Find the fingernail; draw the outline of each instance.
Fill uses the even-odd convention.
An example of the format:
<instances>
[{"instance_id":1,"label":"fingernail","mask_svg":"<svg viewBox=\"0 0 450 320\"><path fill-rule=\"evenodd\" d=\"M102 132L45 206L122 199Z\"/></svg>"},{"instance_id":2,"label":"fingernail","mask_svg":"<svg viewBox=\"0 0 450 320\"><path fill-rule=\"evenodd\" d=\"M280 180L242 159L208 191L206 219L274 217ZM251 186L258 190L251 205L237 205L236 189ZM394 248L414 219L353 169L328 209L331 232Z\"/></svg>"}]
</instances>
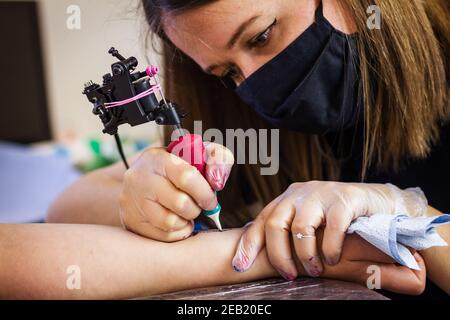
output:
<instances>
[{"instance_id":1,"label":"fingernail","mask_svg":"<svg viewBox=\"0 0 450 320\"><path fill-rule=\"evenodd\" d=\"M210 183L212 188L217 191L222 191L225 186L225 185L230 173L230 169L227 169L225 165L223 164L216 164L218 165L214 166L210 169L208 174L210 178Z\"/></svg>"},{"instance_id":2,"label":"fingernail","mask_svg":"<svg viewBox=\"0 0 450 320\"><path fill-rule=\"evenodd\" d=\"M284 271L280 271L281 276L286 280L288 281L292 281L296 279L296 276L292 274L283 272Z\"/></svg>"},{"instance_id":3,"label":"fingernail","mask_svg":"<svg viewBox=\"0 0 450 320\"><path fill-rule=\"evenodd\" d=\"M234 257L232 261L232 264L234 268L237 272L244 272L248 270L253 263L254 261L255 260L250 258L250 255L246 250L244 246L244 241L242 237L241 239L238 248Z\"/></svg>"},{"instance_id":4,"label":"fingernail","mask_svg":"<svg viewBox=\"0 0 450 320\"><path fill-rule=\"evenodd\" d=\"M190 221L189 224L191 224L191 230L192 230L190 234L185 236L184 238L183 236L183 240L187 239L193 235L194 235L195 229L195 223L194 221Z\"/></svg>"},{"instance_id":5,"label":"fingernail","mask_svg":"<svg viewBox=\"0 0 450 320\"><path fill-rule=\"evenodd\" d=\"M217 197L217 192L216 195L207 205L201 207L206 211L212 211L216 209L218 207L219 203Z\"/></svg>"},{"instance_id":6,"label":"fingernail","mask_svg":"<svg viewBox=\"0 0 450 320\"><path fill-rule=\"evenodd\" d=\"M318 271L318 270L311 268L313 269L306 268L306 271L310 277L312 277L316 278L320 276L321 272Z\"/></svg>"},{"instance_id":7,"label":"fingernail","mask_svg":"<svg viewBox=\"0 0 450 320\"><path fill-rule=\"evenodd\" d=\"M327 257L329 258L325 258L326 263L331 266L334 266L338 264L339 260L339 258L337 257Z\"/></svg>"},{"instance_id":8,"label":"fingernail","mask_svg":"<svg viewBox=\"0 0 450 320\"><path fill-rule=\"evenodd\" d=\"M250 221L250 222L243 226L243 229L244 231L248 229L252 224L253 226L254 221Z\"/></svg>"},{"instance_id":9,"label":"fingernail","mask_svg":"<svg viewBox=\"0 0 450 320\"><path fill-rule=\"evenodd\" d=\"M241 273L247 271L250 265L250 260L247 256L240 253L238 253L235 258L234 258L232 263L234 270Z\"/></svg>"},{"instance_id":10,"label":"fingernail","mask_svg":"<svg viewBox=\"0 0 450 320\"><path fill-rule=\"evenodd\" d=\"M224 185L224 181L223 180L224 176L223 169L219 167L220 168L216 168L211 172L212 178L213 187L215 190L219 190L223 189Z\"/></svg>"},{"instance_id":11,"label":"fingernail","mask_svg":"<svg viewBox=\"0 0 450 320\"><path fill-rule=\"evenodd\" d=\"M318 277L322 274L323 270L322 266L321 265L319 257L312 257L309 259L309 263L306 265L305 266L305 270L309 276L314 277Z\"/></svg>"},{"instance_id":12,"label":"fingernail","mask_svg":"<svg viewBox=\"0 0 450 320\"><path fill-rule=\"evenodd\" d=\"M239 273L243 273L245 271L241 269L235 265L233 265L233 269L237 272Z\"/></svg>"}]
</instances>

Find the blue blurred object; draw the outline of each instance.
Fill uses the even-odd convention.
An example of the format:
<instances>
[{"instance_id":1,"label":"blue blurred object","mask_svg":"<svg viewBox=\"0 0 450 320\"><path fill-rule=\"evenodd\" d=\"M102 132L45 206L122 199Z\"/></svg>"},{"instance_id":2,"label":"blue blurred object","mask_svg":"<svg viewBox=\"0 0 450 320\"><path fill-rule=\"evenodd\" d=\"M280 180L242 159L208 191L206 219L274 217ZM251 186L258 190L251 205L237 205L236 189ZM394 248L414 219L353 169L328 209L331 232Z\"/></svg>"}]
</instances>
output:
<instances>
[{"instance_id":1,"label":"blue blurred object","mask_svg":"<svg viewBox=\"0 0 450 320\"><path fill-rule=\"evenodd\" d=\"M0 143L0 223L27 223L44 221L43 220L50 205L63 190L79 178L80 174L71 164L68 157L59 152L52 154L40 154L27 147L5 143Z\"/></svg>"},{"instance_id":2,"label":"blue blurred object","mask_svg":"<svg viewBox=\"0 0 450 320\"><path fill-rule=\"evenodd\" d=\"M195 222L195 226L194 230L195 234L197 232L206 231L210 229L203 223L201 222Z\"/></svg>"}]
</instances>

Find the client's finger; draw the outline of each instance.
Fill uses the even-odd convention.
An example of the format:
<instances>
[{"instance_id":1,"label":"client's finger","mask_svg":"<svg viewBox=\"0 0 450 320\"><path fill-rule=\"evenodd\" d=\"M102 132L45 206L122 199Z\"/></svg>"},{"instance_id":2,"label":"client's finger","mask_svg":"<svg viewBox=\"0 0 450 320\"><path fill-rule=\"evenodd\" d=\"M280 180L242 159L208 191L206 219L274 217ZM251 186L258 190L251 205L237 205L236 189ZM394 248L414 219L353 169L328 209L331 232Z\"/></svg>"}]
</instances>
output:
<instances>
[{"instance_id":1,"label":"client's finger","mask_svg":"<svg viewBox=\"0 0 450 320\"><path fill-rule=\"evenodd\" d=\"M414 256L421 270L413 270L406 267L393 264L384 264L381 268L381 288L387 290L400 294L419 295L425 290L426 280L426 267L424 261L420 255L417 252Z\"/></svg>"},{"instance_id":2,"label":"client's finger","mask_svg":"<svg viewBox=\"0 0 450 320\"><path fill-rule=\"evenodd\" d=\"M353 266L346 271L354 275L355 276L345 277L344 281L351 279L356 282L371 289L382 289L401 294L414 295L419 295L424 291L426 282L426 269L422 259L416 259L421 269L420 271L413 270L406 267L391 263L375 263L371 261L358 261L352 262Z\"/></svg>"}]
</instances>

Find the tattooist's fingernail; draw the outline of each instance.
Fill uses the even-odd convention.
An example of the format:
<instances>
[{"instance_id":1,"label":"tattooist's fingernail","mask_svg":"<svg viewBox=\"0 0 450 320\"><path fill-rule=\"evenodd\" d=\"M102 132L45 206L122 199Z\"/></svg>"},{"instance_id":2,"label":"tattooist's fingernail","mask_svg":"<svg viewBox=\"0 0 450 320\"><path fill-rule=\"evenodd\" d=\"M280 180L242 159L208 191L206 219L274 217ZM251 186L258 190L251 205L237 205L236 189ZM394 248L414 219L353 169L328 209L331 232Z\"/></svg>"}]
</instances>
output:
<instances>
[{"instance_id":1,"label":"tattooist's fingernail","mask_svg":"<svg viewBox=\"0 0 450 320\"><path fill-rule=\"evenodd\" d=\"M248 222L248 223L244 225L243 230L245 231L249 228L254 224L254 221L252 221Z\"/></svg>"},{"instance_id":2,"label":"tattooist's fingernail","mask_svg":"<svg viewBox=\"0 0 450 320\"><path fill-rule=\"evenodd\" d=\"M234 270L239 273L243 273L247 271L246 270L241 264L237 262L233 262L232 265Z\"/></svg>"},{"instance_id":3,"label":"tattooist's fingernail","mask_svg":"<svg viewBox=\"0 0 450 320\"><path fill-rule=\"evenodd\" d=\"M237 273L242 273L243 271L239 268L233 264L232 266L233 266L234 271L239 272Z\"/></svg>"},{"instance_id":4,"label":"tattooist's fingernail","mask_svg":"<svg viewBox=\"0 0 450 320\"><path fill-rule=\"evenodd\" d=\"M247 271L250 265L250 261L248 257L246 255L239 252L238 252L232 263L234 270L241 273Z\"/></svg>"},{"instance_id":5,"label":"tattooist's fingernail","mask_svg":"<svg viewBox=\"0 0 450 320\"><path fill-rule=\"evenodd\" d=\"M331 266L333 266L337 265L339 261L339 257L335 257L337 256L333 257L329 257L325 258L326 263Z\"/></svg>"},{"instance_id":6,"label":"tattooist's fingernail","mask_svg":"<svg viewBox=\"0 0 450 320\"><path fill-rule=\"evenodd\" d=\"M219 204L217 196L217 195L216 191L215 194L214 198L211 198L209 202L204 204L200 204L201 207L206 211L211 211L216 210Z\"/></svg>"},{"instance_id":7,"label":"tattooist's fingernail","mask_svg":"<svg viewBox=\"0 0 450 320\"><path fill-rule=\"evenodd\" d=\"M241 270L238 272L244 272L248 270L252 265L256 259L256 255L253 252L253 250L251 246L249 248L248 242L244 240L246 239L246 235L244 234L241 238L235 255L232 261L232 264L236 271L237 270ZM245 245L247 242L247 248Z\"/></svg>"},{"instance_id":8,"label":"tattooist's fingernail","mask_svg":"<svg viewBox=\"0 0 450 320\"><path fill-rule=\"evenodd\" d=\"M184 240L189 238L194 235L195 235L195 223L194 221L190 221L187 223L191 225L191 233L184 236L183 239Z\"/></svg>"},{"instance_id":9,"label":"tattooist's fingernail","mask_svg":"<svg viewBox=\"0 0 450 320\"><path fill-rule=\"evenodd\" d=\"M226 183L229 177L231 169L225 165L223 164L216 164L218 165L213 165L208 174L210 183L212 188L216 191L220 191L224 189Z\"/></svg>"},{"instance_id":10,"label":"tattooist's fingernail","mask_svg":"<svg viewBox=\"0 0 450 320\"><path fill-rule=\"evenodd\" d=\"M306 270L306 271L310 277L314 277L315 278L319 277L321 273L318 271L314 269L305 268Z\"/></svg>"},{"instance_id":11,"label":"tattooist's fingernail","mask_svg":"<svg viewBox=\"0 0 450 320\"><path fill-rule=\"evenodd\" d=\"M282 271L279 271L281 276L286 280L288 281L292 281L296 279L296 275Z\"/></svg>"},{"instance_id":12,"label":"tattooist's fingernail","mask_svg":"<svg viewBox=\"0 0 450 320\"><path fill-rule=\"evenodd\" d=\"M210 174L211 180L210 178L211 185L214 190L218 191L222 190L224 186L223 177L223 169L219 167L215 167L211 170Z\"/></svg>"},{"instance_id":13,"label":"tattooist's fingernail","mask_svg":"<svg viewBox=\"0 0 450 320\"><path fill-rule=\"evenodd\" d=\"M309 276L314 277L318 277L322 274L323 270L323 269L320 262L321 262L319 257L315 256L316 257L310 257L307 264L303 267L305 267L305 270Z\"/></svg>"}]
</instances>

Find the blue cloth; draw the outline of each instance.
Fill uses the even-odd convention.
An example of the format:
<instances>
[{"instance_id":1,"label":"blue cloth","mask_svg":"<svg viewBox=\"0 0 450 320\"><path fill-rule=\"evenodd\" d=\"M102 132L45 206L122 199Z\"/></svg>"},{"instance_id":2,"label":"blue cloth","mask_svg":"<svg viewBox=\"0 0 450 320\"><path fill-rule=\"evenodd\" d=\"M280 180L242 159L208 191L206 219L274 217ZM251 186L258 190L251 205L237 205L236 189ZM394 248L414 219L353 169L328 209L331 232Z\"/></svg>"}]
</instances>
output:
<instances>
[{"instance_id":1,"label":"blue cloth","mask_svg":"<svg viewBox=\"0 0 450 320\"><path fill-rule=\"evenodd\" d=\"M80 174L75 170L66 156L60 155L47 155L39 154L26 147L4 143L0 143L0 223L16 223L39 222L43 220L50 205L65 188L79 178Z\"/></svg>"},{"instance_id":2,"label":"blue cloth","mask_svg":"<svg viewBox=\"0 0 450 320\"><path fill-rule=\"evenodd\" d=\"M421 270L410 251L407 247L415 249L419 251L438 246L447 246L447 244L439 235L435 229L437 226L450 223L450 215L443 215L436 217L420 217L414 218L404 215L390 215L379 214L368 217L363 217L359 218L353 222L347 232L349 234L355 233L394 259L397 263L415 270Z\"/></svg>"}]
</instances>

